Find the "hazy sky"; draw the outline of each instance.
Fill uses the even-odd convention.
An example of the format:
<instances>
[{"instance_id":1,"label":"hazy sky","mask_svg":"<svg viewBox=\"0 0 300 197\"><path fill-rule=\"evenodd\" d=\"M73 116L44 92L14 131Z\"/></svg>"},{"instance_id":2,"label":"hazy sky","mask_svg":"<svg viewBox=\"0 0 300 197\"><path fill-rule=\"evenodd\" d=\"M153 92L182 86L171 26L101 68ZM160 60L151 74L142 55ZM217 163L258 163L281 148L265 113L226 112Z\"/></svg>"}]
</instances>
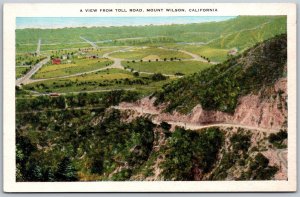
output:
<instances>
[{"instance_id":1,"label":"hazy sky","mask_svg":"<svg viewBox=\"0 0 300 197\"><path fill-rule=\"evenodd\" d=\"M230 19L236 16L159 16L157 17L17 17L16 21L16 25L17 29L30 28L52 28L75 27L80 27L103 26L129 26L148 25L177 24L200 23L204 22L221 21Z\"/></svg>"}]
</instances>

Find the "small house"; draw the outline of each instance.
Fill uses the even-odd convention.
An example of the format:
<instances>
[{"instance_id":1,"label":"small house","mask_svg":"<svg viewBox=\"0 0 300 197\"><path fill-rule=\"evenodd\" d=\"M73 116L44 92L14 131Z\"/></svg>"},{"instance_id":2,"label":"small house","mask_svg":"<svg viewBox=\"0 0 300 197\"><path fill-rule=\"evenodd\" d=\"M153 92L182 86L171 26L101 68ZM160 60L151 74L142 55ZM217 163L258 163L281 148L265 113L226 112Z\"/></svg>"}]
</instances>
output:
<instances>
[{"instance_id":1,"label":"small house","mask_svg":"<svg viewBox=\"0 0 300 197\"><path fill-rule=\"evenodd\" d=\"M61 60L59 58L56 58L52 59L52 64L61 64Z\"/></svg>"}]
</instances>

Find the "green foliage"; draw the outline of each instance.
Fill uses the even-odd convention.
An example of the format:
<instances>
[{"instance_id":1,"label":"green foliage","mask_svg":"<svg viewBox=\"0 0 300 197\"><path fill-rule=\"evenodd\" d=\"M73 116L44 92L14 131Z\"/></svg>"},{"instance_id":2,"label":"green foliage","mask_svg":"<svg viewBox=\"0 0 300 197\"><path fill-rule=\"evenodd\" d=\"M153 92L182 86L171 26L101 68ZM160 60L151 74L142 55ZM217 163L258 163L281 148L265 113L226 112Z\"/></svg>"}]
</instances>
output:
<instances>
[{"instance_id":1,"label":"green foliage","mask_svg":"<svg viewBox=\"0 0 300 197\"><path fill-rule=\"evenodd\" d=\"M76 181L78 180L77 175L76 169L75 168L70 159L71 158L66 157L65 156L59 164L58 163L58 168L56 174L56 180L59 181Z\"/></svg>"},{"instance_id":2,"label":"green foliage","mask_svg":"<svg viewBox=\"0 0 300 197\"><path fill-rule=\"evenodd\" d=\"M86 59L76 60L76 62L56 65L50 64L43 66L40 70L39 68L38 72L32 77L36 79L42 78L46 78L59 77L66 76L79 73L82 73L103 68L112 64L112 61L102 58L103 59L98 58L96 59Z\"/></svg>"},{"instance_id":3,"label":"green foliage","mask_svg":"<svg viewBox=\"0 0 300 197\"><path fill-rule=\"evenodd\" d=\"M153 81L157 81L166 80L167 78L167 77L160 73L154 73L151 77L151 78Z\"/></svg>"},{"instance_id":4,"label":"green foliage","mask_svg":"<svg viewBox=\"0 0 300 197\"><path fill-rule=\"evenodd\" d=\"M248 151L248 150L251 145L251 134L245 134L241 131L240 131L236 133L230 138L230 141L233 148L234 153L237 154L238 154L239 151L243 151L244 153Z\"/></svg>"},{"instance_id":5,"label":"green foliage","mask_svg":"<svg viewBox=\"0 0 300 197\"><path fill-rule=\"evenodd\" d=\"M52 107L45 98L36 98L37 100L43 99L43 103L38 105L43 110L29 114L23 113L17 113L17 150L17 175L18 181L75 181L92 175L97 176L99 180L108 179L108 175L114 171L118 166L128 165L130 169L119 175L114 175L112 179L121 180L123 176L130 177L133 170L139 168L148 158L151 152L154 139L153 132L154 126L152 122L145 118L140 118L130 123L125 123L121 122L121 114L116 110L103 111L111 105L117 104L122 101L135 99L133 94L129 92L116 91L103 94L80 94L76 95L62 96L71 107L82 106L90 106L102 104L101 108L90 109L64 110L44 110L46 105L48 109ZM95 125L96 119L102 120ZM36 150L36 146L41 147Z\"/></svg>"},{"instance_id":6,"label":"green foliage","mask_svg":"<svg viewBox=\"0 0 300 197\"><path fill-rule=\"evenodd\" d=\"M104 107L102 108L108 107L112 105L116 105L121 102L125 101L130 102L136 101L139 97L139 93L132 91L117 90L113 91L96 93L89 93L70 94L65 96L61 95L57 97L44 96L40 96L30 99L18 99L16 103L16 108L17 112L21 112L34 111L50 109L48 110L62 109L66 109L66 105L68 108L83 107Z\"/></svg>"},{"instance_id":7,"label":"green foliage","mask_svg":"<svg viewBox=\"0 0 300 197\"><path fill-rule=\"evenodd\" d=\"M124 52L117 52L112 54L111 56L113 57L127 59L133 60L131 61L137 63L137 60L143 60L143 57L145 61L151 62L151 60L154 61L155 59L155 62L157 58L164 59L164 58L172 60L176 58L181 58L188 59L192 57L188 55L179 51L161 49L157 47L150 47L146 48L134 48L133 50ZM146 60L145 59L149 59L147 60Z\"/></svg>"},{"instance_id":8,"label":"green foliage","mask_svg":"<svg viewBox=\"0 0 300 197\"><path fill-rule=\"evenodd\" d=\"M269 161L263 154L259 153L255 156L255 157L254 161L251 161L249 167L249 169L241 175L240 180L268 180L272 179L278 170L279 169L275 166L269 166Z\"/></svg>"},{"instance_id":9,"label":"green foliage","mask_svg":"<svg viewBox=\"0 0 300 197\"><path fill-rule=\"evenodd\" d=\"M34 53L25 53L23 54L16 54L16 67L21 66L32 66L36 64L46 58L46 56L42 55L38 56Z\"/></svg>"},{"instance_id":10,"label":"green foliage","mask_svg":"<svg viewBox=\"0 0 300 197\"><path fill-rule=\"evenodd\" d=\"M233 57L222 64L216 65L200 72L180 79L167 84L163 87L163 91L158 92L154 95L157 97L156 104L163 102L167 102L171 103L167 106L167 111L171 111L175 109L186 113L190 111L196 104L200 103L205 110L217 110L230 113L234 112L239 97L251 93L256 93L264 87L273 85L277 79L283 76L284 71L287 58L286 34L283 34L261 43L246 51L240 56Z\"/></svg>"},{"instance_id":11,"label":"green foliage","mask_svg":"<svg viewBox=\"0 0 300 197\"><path fill-rule=\"evenodd\" d=\"M237 164L240 166L244 166L248 163L246 161L248 158L248 152L251 145L251 134L245 132L243 129L239 128L237 132L237 133L232 134L232 135L229 140L231 149L223 153L220 162L217 167L213 172L210 177L211 180L224 180L227 178L228 174L228 170L235 166Z\"/></svg>"},{"instance_id":12,"label":"green foliage","mask_svg":"<svg viewBox=\"0 0 300 197\"><path fill-rule=\"evenodd\" d=\"M92 163L91 169L91 173L93 173L102 174L104 169L103 170L104 160L103 156L99 155L101 156L95 155Z\"/></svg>"},{"instance_id":13,"label":"green foliage","mask_svg":"<svg viewBox=\"0 0 300 197\"><path fill-rule=\"evenodd\" d=\"M122 62L123 64L129 66L127 67L132 68L135 70L143 72L157 73L159 72L165 74L170 74L175 75L182 76L186 74L190 74L201 71L210 67L211 66L210 64L198 61L165 61L167 62L161 61L157 61L159 62L146 62L128 63Z\"/></svg>"},{"instance_id":14,"label":"green foliage","mask_svg":"<svg viewBox=\"0 0 300 197\"><path fill-rule=\"evenodd\" d=\"M287 140L288 134L286 130L280 130L279 132L275 134L275 133L270 134L268 138L269 142L273 144L275 147L280 148L286 148L286 145L283 144L283 142L286 138Z\"/></svg>"},{"instance_id":15,"label":"green foliage","mask_svg":"<svg viewBox=\"0 0 300 197\"><path fill-rule=\"evenodd\" d=\"M139 75L139 72L135 72L132 74L136 77L140 76Z\"/></svg>"},{"instance_id":16,"label":"green foliage","mask_svg":"<svg viewBox=\"0 0 300 197\"><path fill-rule=\"evenodd\" d=\"M166 122L162 121L164 122L161 122L160 126L165 130L169 131L171 127L171 125Z\"/></svg>"},{"instance_id":17,"label":"green foliage","mask_svg":"<svg viewBox=\"0 0 300 197\"><path fill-rule=\"evenodd\" d=\"M255 42L260 41L277 33L284 33L286 29L286 16L239 16L237 17L226 21L216 22L185 24L164 25L156 26L132 26L112 27L74 28L52 29L16 29L16 35L17 51L32 51L36 50L37 42L40 37L42 39L42 43L46 45L42 45L41 50L53 49L53 45L47 45L48 44L56 44L55 48L66 48L85 47L87 43L75 43L78 42L82 42L81 36L93 41L101 41L101 46L122 45L150 45L163 43L190 42L207 42L216 39L211 45L214 46L231 47L235 42L229 42L231 39L241 43L241 46L248 46L248 42ZM247 36L239 35L244 31Z\"/></svg>"},{"instance_id":18,"label":"green foliage","mask_svg":"<svg viewBox=\"0 0 300 197\"><path fill-rule=\"evenodd\" d=\"M198 167L205 173L209 171L214 163L216 162L218 152L222 145L224 141L223 133L217 128L211 128L202 130L198 133L190 131L187 131L181 128L176 128L175 132L171 134L173 135L168 139L168 145L165 151L166 155L166 159L162 165L163 171L163 175L166 180L174 180L179 181L190 180L194 180L193 168Z\"/></svg>"},{"instance_id":19,"label":"green foliage","mask_svg":"<svg viewBox=\"0 0 300 197\"><path fill-rule=\"evenodd\" d=\"M16 67L16 78L20 78L26 74L28 72L30 72L28 71L32 68L28 66L29 67Z\"/></svg>"}]
</instances>

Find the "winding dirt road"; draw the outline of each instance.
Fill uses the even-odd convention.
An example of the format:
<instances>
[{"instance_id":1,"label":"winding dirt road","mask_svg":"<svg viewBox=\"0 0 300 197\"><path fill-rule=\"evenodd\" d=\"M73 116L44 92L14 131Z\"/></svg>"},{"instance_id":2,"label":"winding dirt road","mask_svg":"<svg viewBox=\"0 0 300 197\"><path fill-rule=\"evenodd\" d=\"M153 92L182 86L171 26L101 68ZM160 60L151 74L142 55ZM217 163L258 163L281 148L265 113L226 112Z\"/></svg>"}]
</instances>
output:
<instances>
[{"instance_id":1,"label":"winding dirt road","mask_svg":"<svg viewBox=\"0 0 300 197\"><path fill-rule=\"evenodd\" d=\"M103 54L103 58L107 58L113 61L113 64L109 66L90 71L82 72L74 74L63 76L47 78L37 79L32 79L31 77L45 64L50 60L50 59L49 55L45 60L43 60L34 66L31 71L28 72L25 76L21 78L16 80L16 85L19 86L22 84L26 85L31 83L44 81L58 79L64 79L66 78L80 76L85 74L89 74L109 69L119 69L123 70L125 69L123 65L122 66L122 61L126 61L128 59L117 58L109 56L114 53L121 52L125 52L129 50L132 50L133 46L129 46L129 47L124 49L120 49ZM192 57L191 59L184 59L181 61L199 61L208 63L212 64L216 64L218 62L209 62L196 54L183 50L173 49L161 47L158 47L161 49L175 51L179 51L188 55ZM94 48L96 49L101 48L96 43L96 42L91 41L81 36L79 37L87 43L88 43ZM148 74L150 75L155 73L140 71L134 70L130 70L128 71L138 72L144 74ZM183 76L178 76L170 74L163 74L164 76L171 77L175 77L179 78ZM39 39L38 43L37 52L39 52L41 43L41 39Z\"/></svg>"},{"instance_id":2,"label":"winding dirt road","mask_svg":"<svg viewBox=\"0 0 300 197\"><path fill-rule=\"evenodd\" d=\"M205 124L195 123L176 121L164 121L173 126L178 126L182 127L186 129L195 130L199 130L204 128L217 127L224 127L229 128L227 127L242 128L251 130L255 130L263 132L274 133L279 131L277 129L273 129L257 127L247 125L232 123L219 123ZM160 124L162 122L159 117L162 113L160 111L154 110L145 109L141 107L135 106L126 107L118 106L114 106L110 107L112 108L124 111L127 110L132 110L139 113L141 115L139 116L148 115L153 115L152 120L152 122L156 124Z\"/></svg>"}]
</instances>

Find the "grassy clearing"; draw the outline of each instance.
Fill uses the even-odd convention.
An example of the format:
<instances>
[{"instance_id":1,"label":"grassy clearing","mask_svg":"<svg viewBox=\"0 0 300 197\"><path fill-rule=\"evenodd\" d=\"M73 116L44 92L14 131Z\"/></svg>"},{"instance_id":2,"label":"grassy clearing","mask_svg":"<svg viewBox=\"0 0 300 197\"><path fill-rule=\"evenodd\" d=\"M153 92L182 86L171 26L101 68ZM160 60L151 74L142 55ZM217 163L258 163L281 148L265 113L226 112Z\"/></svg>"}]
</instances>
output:
<instances>
[{"instance_id":1,"label":"grassy clearing","mask_svg":"<svg viewBox=\"0 0 300 197\"><path fill-rule=\"evenodd\" d=\"M164 62L165 61L161 61L157 62L139 62L131 63L133 62L126 63L128 62L122 62L123 65L138 71L155 73L172 74L180 73L185 74L191 74L197 72L198 72L211 66L210 65L210 64L202 62L196 61L171 61L173 62L168 61Z\"/></svg>"},{"instance_id":2,"label":"grassy clearing","mask_svg":"<svg viewBox=\"0 0 300 197\"><path fill-rule=\"evenodd\" d=\"M113 62L107 59L82 59L80 60L72 60L72 63L55 65L50 64L43 67L37 72L34 76L35 79L44 78L49 78L56 77L65 76L78 73L90 71L102 68L107 66L111 64Z\"/></svg>"},{"instance_id":3,"label":"grassy clearing","mask_svg":"<svg viewBox=\"0 0 300 197\"><path fill-rule=\"evenodd\" d=\"M16 67L16 78L19 78L26 74L30 69L29 65L28 67Z\"/></svg>"},{"instance_id":4,"label":"grassy clearing","mask_svg":"<svg viewBox=\"0 0 300 197\"><path fill-rule=\"evenodd\" d=\"M146 57L153 56L158 57L161 59L167 58L168 59L177 57L176 58L186 59L191 58L190 56L181 52L168 50L161 49L154 47L150 47L148 48L137 48L131 51L121 52L113 53L111 56L113 57L127 59L138 60L142 59Z\"/></svg>"},{"instance_id":5,"label":"grassy clearing","mask_svg":"<svg viewBox=\"0 0 300 197\"><path fill-rule=\"evenodd\" d=\"M212 61L218 62L222 62L226 60L229 49L214 48L207 46L188 45L187 45L183 45L185 46L179 46L183 48L183 49L196 54L200 56L204 56L207 57Z\"/></svg>"},{"instance_id":6,"label":"grassy clearing","mask_svg":"<svg viewBox=\"0 0 300 197\"><path fill-rule=\"evenodd\" d=\"M133 77L132 73L129 72L124 70L114 69L109 69L105 71L101 71L89 74L85 74L80 76L72 77L68 78L68 80L73 81L77 81L81 82L88 81L86 82L93 81L98 81L111 80L120 79L124 79L129 78L127 79L133 78Z\"/></svg>"}]
</instances>

